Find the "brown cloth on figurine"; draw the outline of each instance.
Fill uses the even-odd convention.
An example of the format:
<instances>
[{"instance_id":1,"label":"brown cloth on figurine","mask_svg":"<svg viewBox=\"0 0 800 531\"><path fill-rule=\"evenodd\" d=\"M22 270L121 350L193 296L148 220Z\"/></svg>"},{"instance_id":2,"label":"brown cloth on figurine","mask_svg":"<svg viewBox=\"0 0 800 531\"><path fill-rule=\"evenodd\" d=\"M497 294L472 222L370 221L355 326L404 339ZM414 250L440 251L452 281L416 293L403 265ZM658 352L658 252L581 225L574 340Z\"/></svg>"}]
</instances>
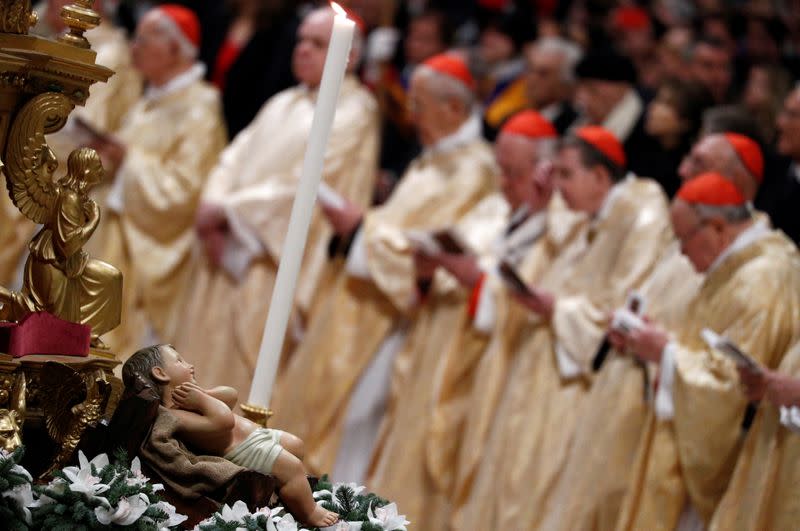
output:
<instances>
[{"instance_id":1,"label":"brown cloth on figurine","mask_svg":"<svg viewBox=\"0 0 800 531\"><path fill-rule=\"evenodd\" d=\"M204 455L200 456L194 454L175 437L177 418L165 407L159 406L158 415L149 434L145 439L140 449L140 455L147 463L175 493L186 499L193 499L222 490L241 472L245 469L221 457Z\"/></svg>"}]
</instances>

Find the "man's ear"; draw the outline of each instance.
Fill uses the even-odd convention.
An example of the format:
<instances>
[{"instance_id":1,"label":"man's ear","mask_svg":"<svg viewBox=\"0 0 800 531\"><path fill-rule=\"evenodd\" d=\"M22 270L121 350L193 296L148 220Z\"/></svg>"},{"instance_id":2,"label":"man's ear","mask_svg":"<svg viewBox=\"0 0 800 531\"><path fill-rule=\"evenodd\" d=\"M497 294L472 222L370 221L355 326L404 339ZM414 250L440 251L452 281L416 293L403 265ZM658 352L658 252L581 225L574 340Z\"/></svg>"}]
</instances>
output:
<instances>
[{"instance_id":1,"label":"man's ear","mask_svg":"<svg viewBox=\"0 0 800 531\"><path fill-rule=\"evenodd\" d=\"M164 367L156 366L151 369L151 375L158 383L163 384L169 383L170 379L163 368Z\"/></svg>"}]
</instances>

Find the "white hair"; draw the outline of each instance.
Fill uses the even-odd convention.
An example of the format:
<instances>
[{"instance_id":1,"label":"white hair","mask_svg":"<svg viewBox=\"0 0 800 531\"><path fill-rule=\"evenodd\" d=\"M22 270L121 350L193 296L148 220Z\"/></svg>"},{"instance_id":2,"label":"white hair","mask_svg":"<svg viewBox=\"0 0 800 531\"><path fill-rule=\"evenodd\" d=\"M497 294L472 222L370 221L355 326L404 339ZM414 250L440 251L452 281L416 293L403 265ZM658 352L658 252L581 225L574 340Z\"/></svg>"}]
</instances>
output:
<instances>
[{"instance_id":1,"label":"white hair","mask_svg":"<svg viewBox=\"0 0 800 531\"><path fill-rule=\"evenodd\" d=\"M725 205L719 206L707 205L699 203L689 203L702 220L706 220L714 218L721 218L729 223L738 223L752 219L753 215L753 207L749 202L744 205Z\"/></svg>"},{"instance_id":2,"label":"white hair","mask_svg":"<svg viewBox=\"0 0 800 531\"><path fill-rule=\"evenodd\" d=\"M199 51L198 47L194 45L182 31L172 18L167 15L164 11L157 7L152 10L158 15L157 20L161 30L170 37L178 47L180 55L188 61L194 61L198 58Z\"/></svg>"},{"instance_id":3,"label":"white hair","mask_svg":"<svg viewBox=\"0 0 800 531\"><path fill-rule=\"evenodd\" d=\"M533 50L548 54L560 55L563 59L561 67L561 75L564 82L570 83L574 82L575 78L574 68L583 56L583 51L577 44L562 37L550 36L538 39L531 46L531 50Z\"/></svg>"},{"instance_id":4,"label":"white hair","mask_svg":"<svg viewBox=\"0 0 800 531\"><path fill-rule=\"evenodd\" d=\"M440 98L455 98L462 102L467 110L472 109L475 101L475 95L473 91L463 83L447 75L441 73L423 64L415 68L413 75L429 80L434 91Z\"/></svg>"}]
</instances>

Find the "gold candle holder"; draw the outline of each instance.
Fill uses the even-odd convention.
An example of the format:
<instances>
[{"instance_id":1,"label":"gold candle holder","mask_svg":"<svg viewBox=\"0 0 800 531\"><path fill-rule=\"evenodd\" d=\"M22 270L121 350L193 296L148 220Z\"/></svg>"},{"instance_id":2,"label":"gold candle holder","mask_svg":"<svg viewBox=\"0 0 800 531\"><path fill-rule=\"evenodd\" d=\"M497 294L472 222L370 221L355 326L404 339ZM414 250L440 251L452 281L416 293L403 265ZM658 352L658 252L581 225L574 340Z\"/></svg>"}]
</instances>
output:
<instances>
[{"instance_id":1,"label":"gold candle holder","mask_svg":"<svg viewBox=\"0 0 800 531\"><path fill-rule=\"evenodd\" d=\"M273 411L265 407L252 404L242 403L240 407L245 417L255 423L265 428L266 428L269 420L273 415Z\"/></svg>"}]
</instances>

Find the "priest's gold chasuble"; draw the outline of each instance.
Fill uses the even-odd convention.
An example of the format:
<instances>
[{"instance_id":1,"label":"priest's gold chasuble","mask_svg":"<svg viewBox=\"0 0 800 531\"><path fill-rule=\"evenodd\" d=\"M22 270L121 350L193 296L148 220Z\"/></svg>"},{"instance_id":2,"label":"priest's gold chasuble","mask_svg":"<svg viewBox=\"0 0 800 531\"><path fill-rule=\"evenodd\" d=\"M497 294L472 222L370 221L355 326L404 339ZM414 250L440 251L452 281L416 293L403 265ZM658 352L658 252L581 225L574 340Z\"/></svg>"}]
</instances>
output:
<instances>
[{"instance_id":1,"label":"priest's gold chasuble","mask_svg":"<svg viewBox=\"0 0 800 531\"><path fill-rule=\"evenodd\" d=\"M494 190L496 169L490 147L476 135L458 140L456 133L445 146L429 149L412 162L388 203L368 212L356 240L347 262L353 261L359 247L363 250L365 270L356 275L350 266L338 276L323 309L316 315L303 341L295 352L285 375L280 382L273 406L276 413L275 426L299 435L307 444L307 464L316 472L331 470L339 447L343 422L351 392L379 347L401 318L410 318L417 308L419 301L412 245L405 232L412 229L430 231L449 228Z\"/></svg>"},{"instance_id":2,"label":"priest's gold chasuble","mask_svg":"<svg viewBox=\"0 0 800 531\"><path fill-rule=\"evenodd\" d=\"M797 489L800 484L800 437L796 420L791 426L792 430L782 424L780 417L790 415L791 408L780 408L765 401L761 406L756 420L748 434L738 459L735 471L724 496L715 513L710 526L711 531L776 531L796 528L800 519L800 500ZM785 356L778 368L781 373L800 378L800 343L797 343Z\"/></svg>"},{"instance_id":3,"label":"priest's gold chasuble","mask_svg":"<svg viewBox=\"0 0 800 531\"><path fill-rule=\"evenodd\" d=\"M516 307L499 326L504 328L495 339L502 347L493 350L491 345L481 361L480 380L473 390L472 409L486 408L484 412L469 417L461 450L455 494L456 509L451 525L453 529L529 529L543 514L554 484L564 467L577 420L591 380L590 369L592 359L603 338L608 312L623 304L630 289L638 287L649 274L670 238L666 198L654 181L629 177L612 188L599 212L579 237L580 244L570 245L554 259L539 283L557 297L552 320L545 322Z\"/></svg>"},{"instance_id":4,"label":"priest's gold chasuble","mask_svg":"<svg viewBox=\"0 0 800 531\"><path fill-rule=\"evenodd\" d=\"M612 350L594 378L577 420L572 445L566 458L566 465L557 479L544 512L529 529L613 531L629 481L629 475L648 413L651 409L653 370L630 356ZM654 269L638 291L646 300L645 314L669 329L676 329L684 318L687 306L693 298L702 279L679 249L679 244L675 242L665 248Z\"/></svg>"},{"instance_id":5,"label":"priest's gold chasuble","mask_svg":"<svg viewBox=\"0 0 800 531\"><path fill-rule=\"evenodd\" d=\"M797 340L800 315L800 256L793 244L782 233L768 229L763 221L758 221L737 239L705 275L703 282L672 342L665 350L656 400L656 414L650 414L638 451L618 526L620 530L635 529L674 530L685 509L690 507L705 523L709 522L727 487L739 454L746 400L739 386L738 375L731 361L707 347L701 336L702 328L708 328L729 338L765 366L775 369L790 346Z\"/></svg>"},{"instance_id":6,"label":"priest's gold chasuble","mask_svg":"<svg viewBox=\"0 0 800 531\"><path fill-rule=\"evenodd\" d=\"M108 336L109 344L124 357L129 356L153 335L161 342L174 342L176 328L184 310L180 300L188 285L195 239L194 222L198 202L208 174L225 145L226 138L218 91L202 81L202 70L195 66L159 91L146 93L128 114L118 135L127 148L127 154L106 200L104 250L100 256L120 269L124 275L123 324Z\"/></svg>"},{"instance_id":7,"label":"priest's gold chasuble","mask_svg":"<svg viewBox=\"0 0 800 531\"><path fill-rule=\"evenodd\" d=\"M233 386L243 395L250 387L296 190L301 173L316 101L316 92L299 85L277 94L266 103L251 124L238 135L224 152L209 178L202 200L224 207L229 229L221 267L215 268L199 251L177 345L197 367L200 378ZM342 85L324 164L323 179L334 190L362 208L369 206L377 169L379 125L376 101L355 77L347 76ZM312 220L297 286L296 307L303 319L294 319L295 324L308 319L317 301L329 287L326 282L327 248L332 232L321 211L316 211Z\"/></svg>"}]
</instances>

